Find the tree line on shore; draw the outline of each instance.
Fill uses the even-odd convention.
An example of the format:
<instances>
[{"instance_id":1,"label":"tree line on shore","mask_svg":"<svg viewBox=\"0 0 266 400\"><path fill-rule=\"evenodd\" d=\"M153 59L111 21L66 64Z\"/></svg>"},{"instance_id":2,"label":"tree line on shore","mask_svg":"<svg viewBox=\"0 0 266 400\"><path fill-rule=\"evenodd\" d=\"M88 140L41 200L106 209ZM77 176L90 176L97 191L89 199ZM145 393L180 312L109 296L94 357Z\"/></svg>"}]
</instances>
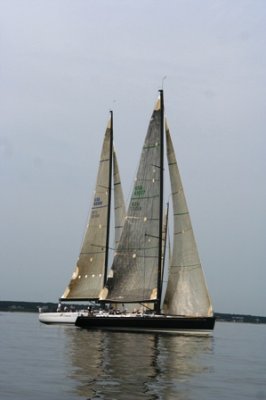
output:
<instances>
[{"instance_id":1,"label":"tree line on shore","mask_svg":"<svg viewBox=\"0 0 266 400\"><path fill-rule=\"evenodd\" d=\"M58 304L50 302L35 302L13 301L0 301L0 311L11 312L35 312L37 313L40 308L44 311L55 312L57 309ZM253 323L266 324L266 317L262 316L249 315L245 314L218 313L215 313L217 321L233 322L246 323ZM76 309L80 308L84 308L84 306L79 306L75 304Z\"/></svg>"}]
</instances>

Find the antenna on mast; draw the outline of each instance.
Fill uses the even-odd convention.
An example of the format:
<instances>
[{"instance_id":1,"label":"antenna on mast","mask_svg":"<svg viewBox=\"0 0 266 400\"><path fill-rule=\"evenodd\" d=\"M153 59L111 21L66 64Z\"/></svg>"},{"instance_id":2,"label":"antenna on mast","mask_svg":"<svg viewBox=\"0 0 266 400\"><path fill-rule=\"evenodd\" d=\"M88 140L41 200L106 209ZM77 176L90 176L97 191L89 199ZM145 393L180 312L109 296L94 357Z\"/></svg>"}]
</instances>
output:
<instances>
[{"instance_id":1,"label":"antenna on mast","mask_svg":"<svg viewBox=\"0 0 266 400\"><path fill-rule=\"evenodd\" d=\"M161 87L163 91L164 80L165 81L167 77L167 76L164 76L162 79L162 84Z\"/></svg>"}]
</instances>

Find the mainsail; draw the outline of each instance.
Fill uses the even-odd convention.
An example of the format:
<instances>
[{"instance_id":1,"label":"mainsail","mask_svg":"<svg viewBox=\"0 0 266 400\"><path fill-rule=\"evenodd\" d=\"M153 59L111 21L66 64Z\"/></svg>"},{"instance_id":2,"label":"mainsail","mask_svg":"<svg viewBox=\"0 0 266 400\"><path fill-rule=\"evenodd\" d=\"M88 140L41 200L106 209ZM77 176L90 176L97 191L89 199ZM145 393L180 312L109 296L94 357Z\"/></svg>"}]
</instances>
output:
<instances>
[{"instance_id":1,"label":"mainsail","mask_svg":"<svg viewBox=\"0 0 266 400\"><path fill-rule=\"evenodd\" d=\"M110 216L110 200L111 190L110 192L111 179L110 175L112 168L112 159L113 157L114 167L113 173L114 177L114 197L115 217L115 234L117 241L121 233L121 227L123 223L125 206L122 191L116 155L113 149L112 128L112 115L105 133L101 154L93 202L87 227L81 248L80 254L72 278L61 299L62 301L97 300L104 285L104 276L107 271L106 260L108 251L107 244L108 227Z\"/></svg>"},{"instance_id":2,"label":"mainsail","mask_svg":"<svg viewBox=\"0 0 266 400\"><path fill-rule=\"evenodd\" d=\"M132 195L130 201L128 210L117 251L112 264L113 278L108 280L107 285L107 289L103 294L102 300L113 302L127 303L132 303L153 301L157 301L158 257L160 220L159 216L160 210L160 176L161 170L160 166L161 138L161 124L162 114L160 109L161 103L159 98L152 114L142 152Z\"/></svg>"},{"instance_id":3,"label":"mainsail","mask_svg":"<svg viewBox=\"0 0 266 400\"><path fill-rule=\"evenodd\" d=\"M168 284L165 297L164 306L164 312L168 314L192 316L212 316L213 312L199 257L184 193L171 138L169 129L166 123L166 137L167 153L172 192L172 197L174 217L174 236L172 254L169 272Z\"/></svg>"}]
</instances>

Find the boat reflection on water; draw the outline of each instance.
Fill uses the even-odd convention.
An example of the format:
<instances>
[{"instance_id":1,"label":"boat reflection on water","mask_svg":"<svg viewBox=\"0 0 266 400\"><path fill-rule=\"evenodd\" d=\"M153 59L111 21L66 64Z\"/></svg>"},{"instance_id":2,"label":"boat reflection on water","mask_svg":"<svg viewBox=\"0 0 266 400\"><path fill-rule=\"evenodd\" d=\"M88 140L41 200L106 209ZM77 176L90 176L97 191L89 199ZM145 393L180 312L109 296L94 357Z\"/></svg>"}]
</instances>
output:
<instances>
[{"instance_id":1,"label":"boat reflection on water","mask_svg":"<svg viewBox=\"0 0 266 400\"><path fill-rule=\"evenodd\" d=\"M129 400L148 399L152 400L163 399L190 399L190 380L195 376L209 371L208 356L213 350L213 337L175 336L152 334L141 334L98 331L87 332L86 330L66 329L66 355L69 359L69 365L72 367L70 377L75 383L75 395L88 399L104 399Z\"/></svg>"}]
</instances>

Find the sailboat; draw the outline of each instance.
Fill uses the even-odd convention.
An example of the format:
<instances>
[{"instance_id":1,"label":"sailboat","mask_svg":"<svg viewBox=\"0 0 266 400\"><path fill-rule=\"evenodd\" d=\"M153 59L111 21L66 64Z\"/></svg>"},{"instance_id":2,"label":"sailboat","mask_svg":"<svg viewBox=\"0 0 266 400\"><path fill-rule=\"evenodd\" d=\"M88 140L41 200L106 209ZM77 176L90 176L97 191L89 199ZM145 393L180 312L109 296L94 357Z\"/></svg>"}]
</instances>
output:
<instances>
[{"instance_id":1,"label":"sailboat","mask_svg":"<svg viewBox=\"0 0 266 400\"><path fill-rule=\"evenodd\" d=\"M169 129L164 117L164 92L160 90L160 94L152 114L141 155L139 166L121 236L112 265L112 277L108 279L99 299L105 306L109 303L112 313L93 314L86 316L79 316L75 322L78 327L90 329L102 329L122 331L206 334L211 334L215 324L215 319L209 294L200 261L174 151ZM165 136L173 206L173 232L172 247L167 274L164 271L166 253L164 225L164 146ZM123 312L118 314L114 313L117 305L123 308ZM127 312L125 306L134 306L133 311ZM162 286L168 274L166 289Z\"/></svg>"},{"instance_id":2,"label":"sailboat","mask_svg":"<svg viewBox=\"0 0 266 400\"><path fill-rule=\"evenodd\" d=\"M111 213L111 195L113 186L114 208L114 226L115 247L119 241L125 216L125 207L118 164L116 154L113 145L113 114L111 111L111 116L107 126L102 147L99 166L94 194L94 198L87 227L76 266L69 284L62 295L57 312L43 312L39 313L39 321L48 324L74 324L78 316L87 312L86 310L77 311L65 310L69 308L61 303L72 302L97 301L106 283L108 275L108 261Z\"/></svg>"}]
</instances>

